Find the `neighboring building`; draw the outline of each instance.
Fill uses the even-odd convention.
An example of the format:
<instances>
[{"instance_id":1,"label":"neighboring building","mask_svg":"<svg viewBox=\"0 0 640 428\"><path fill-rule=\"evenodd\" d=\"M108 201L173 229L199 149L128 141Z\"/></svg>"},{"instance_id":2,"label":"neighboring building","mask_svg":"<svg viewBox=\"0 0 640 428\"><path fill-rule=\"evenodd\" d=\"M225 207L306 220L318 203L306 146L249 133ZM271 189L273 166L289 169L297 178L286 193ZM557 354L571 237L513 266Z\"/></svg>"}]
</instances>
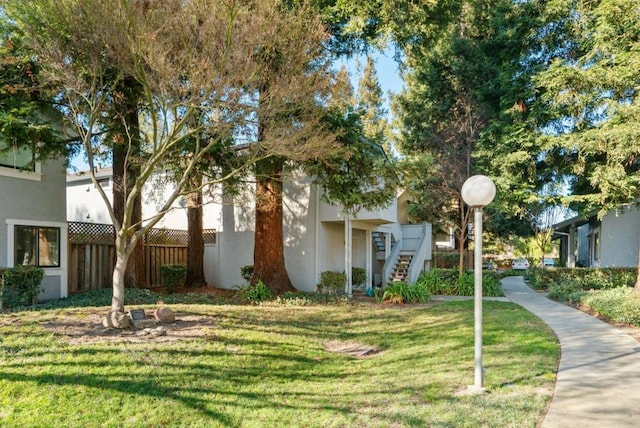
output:
<instances>
[{"instance_id":1,"label":"neighboring building","mask_svg":"<svg viewBox=\"0 0 640 428\"><path fill-rule=\"evenodd\" d=\"M368 284L380 284L387 281L404 279L412 283L431 260L431 224L401 225L398 219L398 203L394 200L388 208L371 211L363 211L352 217L346 217L338 206L322 202L319 188L306 177L284 185L284 212L285 262L292 282L298 290L313 291L318 283L321 272L329 270L343 272L350 266L366 268ZM205 228L216 229L216 243L205 246L205 278L210 285L223 288L231 288L243 284L240 267L253 264L254 244L254 227L253 188L247 187L243 194L233 198L223 198L220 189L205 193L207 202L204 207ZM103 201L94 198L99 196L87 176L68 176L67 202L70 221L101 222L110 223ZM169 228L186 229L186 214L184 204L178 201L159 226ZM143 200L143 217L153 214L157 208L153 201L163 199L154 196L154 192L146 190ZM97 176L108 186L109 170ZM167 191L154 184L155 194Z\"/></svg>"},{"instance_id":2,"label":"neighboring building","mask_svg":"<svg viewBox=\"0 0 640 428\"><path fill-rule=\"evenodd\" d=\"M616 210L609 211L600 221L595 216L587 219L575 217L554 225L552 240L560 240L560 265L568 267L634 267L638 265L638 254L640 243L640 212L636 206L626 206Z\"/></svg>"},{"instance_id":3,"label":"neighboring building","mask_svg":"<svg viewBox=\"0 0 640 428\"><path fill-rule=\"evenodd\" d=\"M29 150L8 149L0 154L0 221L0 266L13 267L19 265L35 265L44 268L43 290L38 299L43 300L67 296L67 231L65 197L65 172L64 159L33 164L33 153Z\"/></svg>"},{"instance_id":4,"label":"neighboring building","mask_svg":"<svg viewBox=\"0 0 640 428\"><path fill-rule=\"evenodd\" d=\"M67 175L67 210L66 219L71 222L79 222L108 224L112 222L105 204L97 188L91 181L90 174L86 171ZM147 219L158 212L162 204L163 198L167 196L171 186L163 176L153 178L150 183L143 188L143 219ZM159 221L155 227L159 228L187 230L186 202L185 198L179 198L174 204L171 210ZM112 168L101 168L96 170L96 178L111 203L113 199L113 187ZM216 209L211 210L214 205L205 205L204 229L215 228L216 220Z\"/></svg>"}]
</instances>

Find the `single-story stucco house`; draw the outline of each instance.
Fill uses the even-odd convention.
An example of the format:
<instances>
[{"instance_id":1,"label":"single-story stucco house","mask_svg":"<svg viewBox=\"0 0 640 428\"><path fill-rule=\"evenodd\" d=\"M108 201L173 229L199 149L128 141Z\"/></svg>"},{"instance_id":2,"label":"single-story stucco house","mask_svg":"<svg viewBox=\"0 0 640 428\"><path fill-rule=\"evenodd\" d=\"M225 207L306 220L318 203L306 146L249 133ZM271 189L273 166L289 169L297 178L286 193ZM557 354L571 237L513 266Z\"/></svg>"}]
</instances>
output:
<instances>
[{"instance_id":1,"label":"single-story stucco house","mask_svg":"<svg viewBox=\"0 0 640 428\"><path fill-rule=\"evenodd\" d=\"M553 233L552 240L560 240L560 265L568 267L633 267L638 266L639 260L640 236L640 211L636 205L628 205L610 211L600 220L595 216L587 218L581 217L574 217L553 226Z\"/></svg>"}]
</instances>

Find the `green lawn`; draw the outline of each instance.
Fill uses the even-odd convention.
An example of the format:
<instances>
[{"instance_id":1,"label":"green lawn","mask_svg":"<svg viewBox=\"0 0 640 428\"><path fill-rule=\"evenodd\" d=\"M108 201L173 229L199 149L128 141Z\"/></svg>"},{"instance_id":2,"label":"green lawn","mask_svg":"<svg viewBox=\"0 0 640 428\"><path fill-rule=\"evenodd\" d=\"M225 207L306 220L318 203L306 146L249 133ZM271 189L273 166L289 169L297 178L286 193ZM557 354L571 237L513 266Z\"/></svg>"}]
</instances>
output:
<instances>
[{"instance_id":1,"label":"green lawn","mask_svg":"<svg viewBox=\"0 0 640 428\"><path fill-rule=\"evenodd\" d=\"M155 338L142 343L101 342L85 344L70 344L68 336L53 332L46 327L68 316L79 320L107 311L104 307L0 314L0 427L165 427L405 427L534 427L552 393L559 348L552 333L541 321L511 303L491 302L484 303L484 350L485 384L491 392L481 396L458 394L474 381L473 347L473 302L465 301L427 307L309 306L172 305L178 315L204 317L203 335L176 342L160 342ZM361 359L325 351L325 343L336 340L379 346L383 352Z\"/></svg>"}]
</instances>

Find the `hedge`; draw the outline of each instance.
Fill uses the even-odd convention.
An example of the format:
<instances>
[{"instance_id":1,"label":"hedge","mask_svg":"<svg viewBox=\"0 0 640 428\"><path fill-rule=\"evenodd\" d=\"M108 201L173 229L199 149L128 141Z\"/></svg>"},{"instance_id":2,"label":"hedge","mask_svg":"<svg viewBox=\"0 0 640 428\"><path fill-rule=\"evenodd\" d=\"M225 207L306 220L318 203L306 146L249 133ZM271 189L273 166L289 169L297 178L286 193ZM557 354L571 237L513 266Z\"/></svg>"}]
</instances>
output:
<instances>
[{"instance_id":1,"label":"hedge","mask_svg":"<svg viewBox=\"0 0 640 428\"><path fill-rule=\"evenodd\" d=\"M44 275L44 269L34 266L27 265L10 268L0 268L0 309L10 308L18 306L36 305L38 296L42 290L41 286Z\"/></svg>"},{"instance_id":2,"label":"hedge","mask_svg":"<svg viewBox=\"0 0 640 428\"><path fill-rule=\"evenodd\" d=\"M466 271L459 275L458 269L439 269L435 268L421 274L416 284L424 285L431 295L446 295L473 296L475 291L474 276L473 271ZM499 274L493 271L483 271L483 296L490 296L495 297L504 295L502 291Z\"/></svg>"},{"instance_id":3,"label":"hedge","mask_svg":"<svg viewBox=\"0 0 640 428\"><path fill-rule=\"evenodd\" d=\"M576 283L584 290L591 290L610 289L620 287L632 287L635 283L637 275L637 268L618 267L596 268L546 268L532 267L526 271L525 278L532 287L539 290L548 290L552 287L568 283Z\"/></svg>"}]
</instances>

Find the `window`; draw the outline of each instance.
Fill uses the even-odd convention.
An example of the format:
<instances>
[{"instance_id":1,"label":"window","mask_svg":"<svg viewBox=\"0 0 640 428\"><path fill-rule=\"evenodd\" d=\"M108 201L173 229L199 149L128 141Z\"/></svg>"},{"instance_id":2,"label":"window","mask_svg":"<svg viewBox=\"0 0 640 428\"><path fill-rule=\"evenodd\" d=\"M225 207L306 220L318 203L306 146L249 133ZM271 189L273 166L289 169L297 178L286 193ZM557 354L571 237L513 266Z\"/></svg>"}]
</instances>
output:
<instances>
[{"instance_id":1,"label":"window","mask_svg":"<svg viewBox=\"0 0 640 428\"><path fill-rule=\"evenodd\" d=\"M15 260L15 265L32 265L42 267L60 267L60 228L53 227L21 226L15 225Z\"/></svg>"},{"instance_id":2,"label":"window","mask_svg":"<svg viewBox=\"0 0 640 428\"><path fill-rule=\"evenodd\" d=\"M593 242L593 256L594 262L599 262L600 256L600 241L599 230L594 233Z\"/></svg>"},{"instance_id":3,"label":"window","mask_svg":"<svg viewBox=\"0 0 640 428\"><path fill-rule=\"evenodd\" d=\"M27 171L35 171L35 165L33 151L27 147L18 147L2 140L0 140L0 166L5 167Z\"/></svg>"}]
</instances>

